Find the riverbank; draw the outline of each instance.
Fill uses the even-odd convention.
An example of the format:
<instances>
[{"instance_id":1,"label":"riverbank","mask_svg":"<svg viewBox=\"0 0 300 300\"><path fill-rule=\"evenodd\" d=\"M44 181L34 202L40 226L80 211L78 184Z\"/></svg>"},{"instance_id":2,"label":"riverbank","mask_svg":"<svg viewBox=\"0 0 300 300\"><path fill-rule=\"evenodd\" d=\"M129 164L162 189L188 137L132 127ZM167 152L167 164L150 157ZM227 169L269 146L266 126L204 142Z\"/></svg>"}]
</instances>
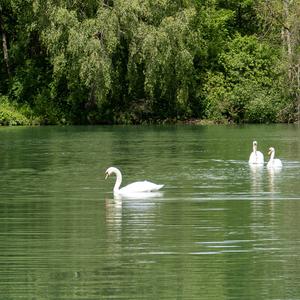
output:
<instances>
[{"instance_id":1,"label":"riverbank","mask_svg":"<svg viewBox=\"0 0 300 300\"><path fill-rule=\"evenodd\" d=\"M85 122L78 124L73 124L63 119L58 122L53 122L49 121L47 117L43 116L38 116L32 112L30 108L25 105L21 106L10 104L6 97L1 97L0 106L0 126L32 126L55 125L120 125L125 124L130 125L163 124L172 124L195 125L201 125L234 124L238 124L230 120L224 119L220 121L220 120L194 118L182 119L170 118L162 119L138 120L126 120L126 122L120 120L116 121L112 120L104 120L101 122ZM292 123L299 124L299 117L298 120L295 116L295 119L285 123ZM284 122L267 122L270 123L282 123ZM247 124L250 122L239 122Z\"/></svg>"}]
</instances>

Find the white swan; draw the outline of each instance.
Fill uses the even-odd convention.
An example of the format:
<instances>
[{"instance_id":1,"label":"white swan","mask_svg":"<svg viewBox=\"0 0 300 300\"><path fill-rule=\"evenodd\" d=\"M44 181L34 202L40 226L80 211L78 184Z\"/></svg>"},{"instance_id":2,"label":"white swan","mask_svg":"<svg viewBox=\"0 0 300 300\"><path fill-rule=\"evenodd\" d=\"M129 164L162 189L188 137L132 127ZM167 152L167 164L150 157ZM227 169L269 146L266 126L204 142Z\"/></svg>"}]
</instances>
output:
<instances>
[{"instance_id":1,"label":"white swan","mask_svg":"<svg viewBox=\"0 0 300 300\"><path fill-rule=\"evenodd\" d=\"M253 141L253 151L250 155L249 160L249 164L264 164L264 158L263 154L259 151L257 149L257 141Z\"/></svg>"},{"instance_id":2,"label":"white swan","mask_svg":"<svg viewBox=\"0 0 300 300\"><path fill-rule=\"evenodd\" d=\"M282 167L282 163L280 159L278 159L274 158L275 154L275 150L274 147L270 147L269 150L268 155L270 155L270 158L267 164L267 167L270 168L278 168Z\"/></svg>"},{"instance_id":3,"label":"white swan","mask_svg":"<svg viewBox=\"0 0 300 300\"><path fill-rule=\"evenodd\" d=\"M115 174L116 176L116 180L115 185L113 190L114 194L119 195L129 195L133 193L139 193L156 191L162 188L165 185L158 185L148 181L141 181L132 183L120 189L120 186L122 182L122 175L119 169L118 169L114 167L111 167L106 170L105 175L106 175L105 179L107 179L111 174Z\"/></svg>"}]
</instances>

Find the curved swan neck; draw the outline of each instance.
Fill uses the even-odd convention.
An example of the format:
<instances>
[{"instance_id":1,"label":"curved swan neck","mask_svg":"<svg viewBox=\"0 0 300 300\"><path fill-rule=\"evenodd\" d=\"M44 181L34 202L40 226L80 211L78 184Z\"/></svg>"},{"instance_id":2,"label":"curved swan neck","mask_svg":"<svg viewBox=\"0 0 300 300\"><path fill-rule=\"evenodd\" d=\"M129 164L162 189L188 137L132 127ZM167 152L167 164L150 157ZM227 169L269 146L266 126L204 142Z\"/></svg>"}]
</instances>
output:
<instances>
[{"instance_id":1,"label":"curved swan neck","mask_svg":"<svg viewBox=\"0 0 300 300\"><path fill-rule=\"evenodd\" d=\"M275 155L275 151L272 151L270 157L270 161L273 161Z\"/></svg>"},{"instance_id":2,"label":"curved swan neck","mask_svg":"<svg viewBox=\"0 0 300 300\"><path fill-rule=\"evenodd\" d=\"M253 143L253 151L256 155L257 149L257 144Z\"/></svg>"},{"instance_id":3,"label":"curved swan neck","mask_svg":"<svg viewBox=\"0 0 300 300\"><path fill-rule=\"evenodd\" d=\"M120 171L116 168L114 168L113 171L116 175L116 180L113 191L116 192L118 192L120 188L122 181L122 175Z\"/></svg>"}]
</instances>

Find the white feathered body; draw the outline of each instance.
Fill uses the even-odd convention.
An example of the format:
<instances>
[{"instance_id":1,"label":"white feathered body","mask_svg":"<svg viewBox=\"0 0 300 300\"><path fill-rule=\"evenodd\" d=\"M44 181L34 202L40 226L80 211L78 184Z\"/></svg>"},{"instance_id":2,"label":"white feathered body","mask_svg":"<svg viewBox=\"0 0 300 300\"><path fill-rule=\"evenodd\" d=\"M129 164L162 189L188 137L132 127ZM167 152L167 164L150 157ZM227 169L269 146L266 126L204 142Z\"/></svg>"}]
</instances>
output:
<instances>
[{"instance_id":1,"label":"white feathered body","mask_svg":"<svg viewBox=\"0 0 300 300\"><path fill-rule=\"evenodd\" d=\"M264 164L264 157L262 153L263 152L257 151L253 151L250 155L249 160L249 164Z\"/></svg>"},{"instance_id":2,"label":"white feathered body","mask_svg":"<svg viewBox=\"0 0 300 300\"><path fill-rule=\"evenodd\" d=\"M140 181L129 184L126 186L122 188L115 191L114 192L118 194L124 194L135 193L148 192L157 191L161 189L164 185L160 185L144 180L146 181Z\"/></svg>"},{"instance_id":3,"label":"white feathered body","mask_svg":"<svg viewBox=\"0 0 300 300\"><path fill-rule=\"evenodd\" d=\"M270 168L278 168L282 167L282 163L280 159L273 159L271 160L267 163L267 167Z\"/></svg>"}]
</instances>

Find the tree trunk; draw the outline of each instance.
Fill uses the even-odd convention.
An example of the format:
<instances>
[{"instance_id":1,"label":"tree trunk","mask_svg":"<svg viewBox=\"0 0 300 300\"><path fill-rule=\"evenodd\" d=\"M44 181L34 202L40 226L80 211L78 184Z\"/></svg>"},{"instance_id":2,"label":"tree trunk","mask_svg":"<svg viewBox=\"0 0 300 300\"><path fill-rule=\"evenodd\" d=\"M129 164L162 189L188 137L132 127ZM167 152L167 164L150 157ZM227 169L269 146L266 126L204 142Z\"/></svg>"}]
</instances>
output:
<instances>
[{"instance_id":1,"label":"tree trunk","mask_svg":"<svg viewBox=\"0 0 300 300\"><path fill-rule=\"evenodd\" d=\"M6 35L4 31L2 31L2 44L4 56L4 60L6 65L7 71L8 76L10 77L10 71L9 60L8 53L7 42Z\"/></svg>"},{"instance_id":2,"label":"tree trunk","mask_svg":"<svg viewBox=\"0 0 300 300\"><path fill-rule=\"evenodd\" d=\"M285 28L283 29L284 33L284 41L286 44L287 53L288 63L288 77L291 81L292 77L292 58L293 54L292 52L291 35L290 26L288 25L289 23L289 0L283 0L283 10L285 22Z\"/></svg>"},{"instance_id":3,"label":"tree trunk","mask_svg":"<svg viewBox=\"0 0 300 300\"><path fill-rule=\"evenodd\" d=\"M10 77L10 72L9 59L7 43L7 39L6 34L3 27L2 11L2 7L0 5L0 31L2 35L2 46L4 58L4 63L5 61L8 76Z\"/></svg>"}]
</instances>

